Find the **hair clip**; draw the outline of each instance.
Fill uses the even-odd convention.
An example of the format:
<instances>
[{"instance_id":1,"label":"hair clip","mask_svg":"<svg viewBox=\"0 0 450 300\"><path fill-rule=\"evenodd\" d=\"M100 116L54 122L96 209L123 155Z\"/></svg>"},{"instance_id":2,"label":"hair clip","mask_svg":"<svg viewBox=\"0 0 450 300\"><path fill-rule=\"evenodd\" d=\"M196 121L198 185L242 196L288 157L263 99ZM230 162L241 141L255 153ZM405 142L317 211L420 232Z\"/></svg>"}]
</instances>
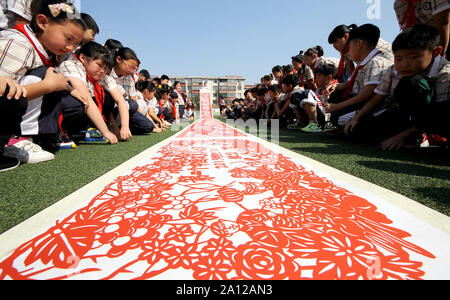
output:
<instances>
[{"instance_id":1,"label":"hair clip","mask_svg":"<svg viewBox=\"0 0 450 300\"><path fill-rule=\"evenodd\" d=\"M69 14L74 14L74 12L71 6L66 3L58 3L60 4L56 4L48 5L49 9L51 13L55 18L59 16L61 12L62 11L63 11Z\"/></svg>"}]
</instances>

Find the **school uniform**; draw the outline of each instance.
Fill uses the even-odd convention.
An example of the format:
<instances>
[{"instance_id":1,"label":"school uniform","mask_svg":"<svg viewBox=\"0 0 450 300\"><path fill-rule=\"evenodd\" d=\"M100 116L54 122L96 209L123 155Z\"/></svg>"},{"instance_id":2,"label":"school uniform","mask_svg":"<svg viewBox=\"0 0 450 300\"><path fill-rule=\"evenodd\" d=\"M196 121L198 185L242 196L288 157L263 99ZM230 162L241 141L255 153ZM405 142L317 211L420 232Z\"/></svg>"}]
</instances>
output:
<instances>
[{"instance_id":1,"label":"school uniform","mask_svg":"<svg viewBox=\"0 0 450 300\"><path fill-rule=\"evenodd\" d=\"M174 91L178 94L178 101L177 99L178 109L179 117L180 119L184 117L185 111L185 101L183 96L182 93L178 92L179 91L175 89Z\"/></svg>"},{"instance_id":2,"label":"school uniform","mask_svg":"<svg viewBox=\"0 0 450 300\"><path fill-rule=\"evenodd\" d=\"M9 11L17 15L18 15L31 23L32 17L31 11L30 7L32 0L7 0L8 11Z\"/></svg>"},{"instance_id":3,"label":"school uniform","mask_svg":"<svg viewBox=\"0 0 450 300\"><path fill-rule=\"evenodd\" d=\"M0 0L0 5L2 9L0 9L0 30L9 28L10 27L14 26L14 17L11 12L8 11L7 6L7 1L5 0Z\"/></svg>"},{"instance_id":4,"label":"school uniform","mask_svg":"<svg viewBox=\"0 0 450 300\"><path fill-rule=\"evenodd\" d=\"M142 114L138 112L138 103L130 98L133 97L138 97L133 76L126 76L119 77L113 68L111 72L111 77L115 80L118 87L128 104L129 108L130 117L129 121L129 125L131 133L135 135L141 135L153 132L154 124ZM116 115L119 111L115 111Z\"/></svg>"},{"instance_id":5,"label":"school uniform","mask_svg":"<svg viewBox=\"0 0 450 300\"><path fill-rule=\"evenodd\" d=\"M321 66L326 64L330 64L336 66L334 67L338 67L339 65L339 59L335 58L331 58L319 57L316 61L315 65L312 68L313 73Z\"/></svg>"},{"instance_id":6,"label":"school uniform","mask_svg":"<svg viewBox=\"0 0 450 300\"><path fill-rule=\"evenodd\" d=\"M298 78L300 87L303 87L305 82L310 80L314 80L314 73L312 69L308 66L304 65L302 69L296 74Z\"/></svg>"},{"instance_id":7,"label":"school uniform","mask_svg":"<svg viewBox=\"0 0 450 300\"><path fill-rule=\"evenodd\" d=\"M349 99L353 96L360 94L368 85L379 85L387 69L393 64L388 60L379 54L383 54L379 49L374 49L356 68L354 73L347 83L347 86L343 96L343 100ZM357 111L363 107L366 103L357 103L359 104L352 105L331 113L331 122L336 126L344 126L353 118Z\"/></svg>"},{"instance_id":8,"label":"school uniform","mask_svg":"<svg viewBox=\"0 0 450 300\"><path fill-rule=\"evenodd\" d=\"M396 0L394 3L394 9L400 26L402 30L415 25L416 24L425 24L429 25L434 26L433 20L434 16L450 8L450 0L419 0L412 4L412 1L404 1ZM409 8L411 4L414 5L414 9L410 11Z\"/></svg>"},{"instance_id":9,"label":"school uniform","mask_svg":"<svg viewBox=\"0 0 450 300\"><path fill-rule=\"evenodd\" d=\"M114 109L115 103L110 94L110 91L114 90L117 86L116 81L107 75L97 82L90 79L81 61L75 58L76 59L67 60L63 62L58 66L57 71L61 73L66 77L73 77L82 81L87 87L92 98L103 116L105 122L109 122L110 116ZM89 125L92 126L91 122L84 113L84 105L79 101L70 95L66 95L62 100L62 106L63 118L62 125L72 136L75 132L85 130Z\"/></svg>"},{"instance_id":10,"label":"school uniform","mask_svg":"<svg viewBox=\"0 0 450 300\"><path fill-rule=\"evenodd\" d=\"M8 29L0 32L0 76L8 77L19 81L28 71L45 65L48 67L52 66L53 59L42 46L29 26L27 25L22 27L24 31L24 34L15 29Z\"/></svg>"},{"instance_id":11,"label":"school uniform","mask_svg":"<svg viewBox=\"0 0 450 300\"><path fill-rule=\"evenodd\" d=\"M28 25L16 26L15 29L8 29L0 32L0 75L6 77L12 78L16 80L23 86L40 82L44 79L48 68L53 65L53 59L45 50L36 37L34 33ZM16 128L14 134L25 136L31 136L35 139L45 136L55 140L58 129L58 121L60 114L60 101L63 93L55 92L30 100L22 104L26 107L24 112L21 106L18 111L23 112L21 118L14 119L15 124L10 124Z\"/></svg>"}]
</instances>

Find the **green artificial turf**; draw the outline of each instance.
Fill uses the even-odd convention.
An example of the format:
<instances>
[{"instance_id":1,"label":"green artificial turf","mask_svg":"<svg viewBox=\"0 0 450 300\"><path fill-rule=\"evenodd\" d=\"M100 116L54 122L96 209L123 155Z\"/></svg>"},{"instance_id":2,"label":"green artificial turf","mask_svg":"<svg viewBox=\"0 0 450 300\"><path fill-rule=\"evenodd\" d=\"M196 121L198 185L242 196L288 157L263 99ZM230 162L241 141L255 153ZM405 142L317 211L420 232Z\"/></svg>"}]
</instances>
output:
<instances>
[{"instance_id":1,"label":"green artificial turf","mask_svg":"<svg viewBox=\"0 0 450 300\"><path fill-rule=\"evenodd\" d=\"M144 136L135 136L129 141L120 143L116 145L82 144L77 149L60 151L57 153L54 161L30 165L23 165L13 170L0 173L0 233L4 232L43 210L110 171L135 156L178 132L170 129L162 133L154 133Z\"/></svg>"},{"instance_id":2,"label":"green artificial turf","mask_svg":"<svg viewBox=\"0 0 450 300\"><path fill-rule=\"evenodd\" d=\"M293 131L286 129L280 129L279 145L283 147L332 167L403 195L450 217L450 153L448 149L435 147L394 151L385 151L376 145L363 144L350 141L341 137L329 136L323 134L311 134L303 133L298 130Z\"/></svg>"}]
</instances>

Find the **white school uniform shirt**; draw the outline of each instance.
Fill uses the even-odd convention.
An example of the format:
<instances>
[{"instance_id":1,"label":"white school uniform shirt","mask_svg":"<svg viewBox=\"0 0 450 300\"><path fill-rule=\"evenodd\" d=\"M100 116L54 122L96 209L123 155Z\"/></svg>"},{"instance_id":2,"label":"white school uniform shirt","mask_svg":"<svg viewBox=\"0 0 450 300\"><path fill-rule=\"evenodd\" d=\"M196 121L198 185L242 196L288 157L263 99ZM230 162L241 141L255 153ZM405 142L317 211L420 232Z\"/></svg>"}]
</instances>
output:
<instances>
[{"instance_id":1,"label":"white school uniform shirt","mask_svg":"<svg viewBox=\"0 0 450 300\"><path fill-rule=\"evenodd\" d=\"M433 80L436 96L436 102L442 102L450 100L450 62L441 56L437 56L434 61L430 69L425 70L422 75L426 75ZM385 96L385 102L384 106L391 106L389 104L396 105L393 102L394 92L398 84L403 77L395 70L395 66L393 64L386 72L381 82L375 90L375 93Z\"/></svg>"},{"instance_id":2,"label":"white school uniform shirt","mask_svg":"<svg viewBox=\"0 0 450 300\"><path fill-rule=\"evenodd\" d=\"M135 83L133 79L133 75L132 75L125 77L124 76L120 77L118 76L114 70L114 68L113 67L110 75L116 82L121 92L125 99L129 99L132 97L137 97L137 92L135 88Z\"/></svg>"},{"instance_id":3,"label":"white school uniform shirt","mask_svg":"<svg viewBox=\"0 0 450 300\"><path fill-rule=\"evenodd\" d=\"M388 69L393 63L388 60L380 55L373 56L381 50L375 49L359 64L365 66L358 72L353 88L352 92L355 96L361 93L367 85L379 85L384 75Z\"/></svg>"},{"instance_id":4,"label":"white school uniform shirt","mask_svg":"<svg viewBox=\"0 0 450 300\"><path fill-rule=\"evenodd\" d=\"M61 73L66 77L73 77L78 79L82 81L86 84L90 93L91 97L95 98L95 88L94 84L87 80L87 74L86 70L83 65L79 60L71 59L72 60L67 60L63 62L58 66L56 70ZM117 84L113 78L109 75L105 75L102 79L97 82L107 91L110 92L116 88Z\"/></svg>"},{"instance_id":5,"label":"white school uniform shirt","mask_svg":"<svg viewBox=\"0 0 450 300\"><path fill-rule=\"evenodd\" d=\"M43 66L44 64L38 53L26 36L15 29L7 29L0 32L0 76L11 78L18 81L25 75L27 71ZM31 38L33 42L46 59L50 60L50 56L41 44L29 26L27 25L25 29Z\"/></svg>"},{"instance_id":6,"label":"white school uniform shirt","mask_svg":"<svg viewBox=\"0 0 450 300\"><path fill-rule=\"evenodd\" d=\"M434 22L433 20L434 16L450 8L450 0L419 0L415 5L415 10L417 23L430 25L434 27ZM396 0L394 3L394 9L396 13L398 22L401 28L402 27L407 24L401 24L404 20L404 16L408 6L408 2L404 1Z\"/></svg>"},{"instance_id":7,"label":"white school uniform shirt","mask_svg":"<svg viewBox=\"0 0 450 300\"><path fill-rule=\"evenodd\" d=\"M0 0L0 7L1 5L0 14L0 30L2 29L6 29L13 26L14 24L14 16L8 11L7 6L7 1L5 0Z\"/></svg>"},{"instance_id":8,"label":"white school uniform shirt","mask_svg":"<svg viewBox=\"0 0 450 300\"><path fill-rule=\"evenodd\" d=\"M32 19L32 16L30 7L32 0L7 0L8 11L20 16L25 19L29 21L33 20Z\"/></svg>"},{"instance_id":9,"label":"white school uniform shirt","mask_svg":"<svg viewBox=\"0 0 450 300\"><path fill-rule=\"evenodd\" d=\"M177 102L180 107L180 105L184 106L185 104L183 97L180 92L177 91L179 90L174 89L174 91L178 94L178 98Z\"/></svg>"}]
</instances>

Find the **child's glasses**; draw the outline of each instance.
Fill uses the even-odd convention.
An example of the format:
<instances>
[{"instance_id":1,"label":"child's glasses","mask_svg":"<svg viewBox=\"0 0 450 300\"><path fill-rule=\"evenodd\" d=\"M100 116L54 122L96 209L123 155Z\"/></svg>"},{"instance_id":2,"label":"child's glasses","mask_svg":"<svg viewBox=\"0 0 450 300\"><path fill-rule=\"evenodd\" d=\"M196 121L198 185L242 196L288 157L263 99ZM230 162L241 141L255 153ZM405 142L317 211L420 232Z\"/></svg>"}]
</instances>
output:
<instances>
[{"instance_id":1,"label":"child's glasses","mask_svg":"<svg viewBox=\"0 0 450 300\"><path fill-rule=\"evenodd\" d=\"M123 62L127 67L127 68L129 71L134 73L135 72L138 70L138 67L133 67L128 64L125 60L122 60Z\"/></svg>"}]
</instances>

